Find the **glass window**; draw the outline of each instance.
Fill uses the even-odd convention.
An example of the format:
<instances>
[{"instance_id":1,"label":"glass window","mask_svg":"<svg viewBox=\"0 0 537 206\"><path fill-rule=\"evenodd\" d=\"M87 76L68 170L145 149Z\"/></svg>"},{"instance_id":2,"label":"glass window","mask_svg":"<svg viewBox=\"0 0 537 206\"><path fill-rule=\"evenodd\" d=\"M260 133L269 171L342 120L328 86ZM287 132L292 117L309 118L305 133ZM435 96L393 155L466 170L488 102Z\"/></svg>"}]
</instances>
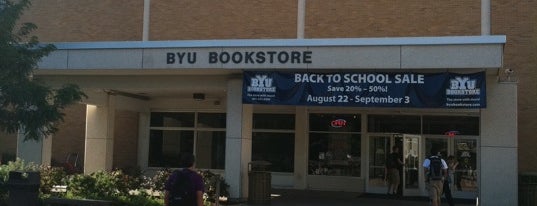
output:
<instances>
[{"instance_id":1,"label":"glass window","mask_svg":"<svg viewBox=\"0 0 537 206\"><path fill-rule=\"evenodd\" d=\"M224 113L198 113L198 122L197 127L210 128L226 128L226 114Z\"/></svg>"},{"instance_id":2,"label":"glass window","mask_svg":"<svg viewBox=\"0 0 537 206\"><path fill-rule=\"evenodd\" d=\"M310 131L335 131L346 132L344 131L361 132L361 120L360 115L346 114L310 114L310 120L309 124L310 126Z\"/></svg>"},{"instance_id":3,"label":"glass window","mask_svg":"<svg viewBox=\"0 0 537 206\"><path fill-rule=\"evenodd\" d=\"M196 157L196 167L203 169L225 169L225 137L226 113L220 113L173 112L152 112L150 126L149 161L149 167L182 167L180 164L180 156L184 153L193 153Z\"/></svg>"},{"instance_id":4,"label":"glass window","mask_svg":"<svg viewBox=\"0 0 537 206\"><path fill-rule=\"evenodd\" d=\"M437 134L444 135L448 132L452 131L456 132L461 135L479 135L479 117L459 116L423 116L423 130L424 134Z\"/></svg>"},{"instance_id":5,"label":"glass window","mask_svg":"<svg viewBox=\"0 0 537 206\"><path fill-rule=\"evenodd\" d=\"M225 150L226 140L224 131L197 131L196 151L197 155L196 157L197 161L196 166L199 168L224 169L225 164Z\"/></svg>"},{"instance_id":6,"label":"glass window","mask_svg":"<svg viewBox=\"0 0 537 206\"><path fill-rule=\"evenodd\" d=\"M310 114L309 152L309 165L308 174L313 175L348 176L360 176L361 140L361 136L359 132L360 124L360 116L350 114Z\"/></svg>"},{"instance_id":7,"label":"glass window","mask_svg":"<svg viewBox=\"0 0 537 206\"><path fill-rule=\"evenodd\" d=\"M259 132L254 132L252 139L252 161L266 161L271 162L270 171L277 172L293 172L294 164L294 133L281 133Z\"/></svg>"},{"instance_id":8,"label":"glass window","mask_svg":"<svg viewBox=\"0 0 537 206\"><path fill-rule=\"evenodd\" d=\"M194 127L194 117L195 113L183 113L163 112L152 112L151 115L150 126L153 127Z\"/></svg>"},{"instance_id":9,"label":"glass window","mask_svg":"<svg viewBox=\"0 0 537 206\"><path fill-rule=\"evenodd\" d=\"M458 191L470 191L474 192L477 191L477 141L473 140L455 139L455 158L458 164L455 168L454 178L455 180L455 189Z\"/></svg>"},{"instance_id":10,"label":"glass window","mask_svg":"<svg viewBox=\"0 0 537 206\"><path fill-rule=\"evenodd\" d=\"M368 132L389 133L400 133L417 134L421 134L421 127L420 116L395 115L368 115Z\"/></svg>"},{"instance_id":11,"label":"glass window","mask_svg":"<svg viewBox=\"0 0 537 206\"><path fill-rule=\"evenodd\" d=\"M151 130L150 133L149 158L149 166L154 167L180 167L180 153L193 153L193 143L194 135L193 131L184 131L162 130Z\"/></svg>"},{"instance_id":12,"label":"glass window","mask_svg":"<svg viewBox=\"0 0 537 206\"><path fill-rule=\"evenodd\" d=\"M271 163L270 170L276 172L294 172L294 153L295 137L294 139L295 118L294 114L253 114L253 121L252 146L252 161L267 161Z\"/></svg>"},{"instance_id":13,"label":"glass window","mask_svg":"<svg viewBox=\"0 0 537 206\"><path fill-rule=\"evenodd\" d=\"M253 129L268 129L289 130L293 130L295 127L295 119L293 114L260 114L258 113L253 115Z\"/></svg>"}]
</instances>

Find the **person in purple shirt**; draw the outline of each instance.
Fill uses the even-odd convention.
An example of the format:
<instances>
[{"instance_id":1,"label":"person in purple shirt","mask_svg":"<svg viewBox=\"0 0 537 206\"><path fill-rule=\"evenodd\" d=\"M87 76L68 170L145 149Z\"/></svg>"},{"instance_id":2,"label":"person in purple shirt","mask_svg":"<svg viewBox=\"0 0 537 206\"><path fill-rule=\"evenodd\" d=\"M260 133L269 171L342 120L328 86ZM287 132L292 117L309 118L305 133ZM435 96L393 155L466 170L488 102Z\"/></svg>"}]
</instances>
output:
<instances>
[{"instance_id":1,"label":"person in purple shirt","mask_svg":"<svg viewBox=\"0 0 537 206\"><path fill-rule=\"evenodd\" d=\"M192 154L184 154L181 158L181 165L182 169L174 171L170 176L166 182L164 187L165 191L164 195L165 195L165 206L171 206L169 202L169 198L172 190L177 179L179 175L185 174L188 178L192 187L190 194L194 195L191 198L195 201L192 201L192 206L203 206L204 183L201 175L194 169L195 165L195 156Z\"/></svg>"}]
</instances>

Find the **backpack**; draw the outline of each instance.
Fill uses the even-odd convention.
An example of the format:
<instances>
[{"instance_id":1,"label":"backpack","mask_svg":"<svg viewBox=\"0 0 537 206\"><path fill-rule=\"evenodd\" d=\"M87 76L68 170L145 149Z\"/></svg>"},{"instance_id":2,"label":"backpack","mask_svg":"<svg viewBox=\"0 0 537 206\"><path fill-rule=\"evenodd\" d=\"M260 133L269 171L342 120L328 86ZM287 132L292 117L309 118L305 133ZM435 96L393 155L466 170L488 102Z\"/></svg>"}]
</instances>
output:
<instances>
[{"instance_id":1,"label":"backpack","mask_svg":"<svg viewBox=\"0 0 537 206\"><path fill-rule=\"evenodd\" d=\"M174 172L177 177L175 181L172 185L172 189L170 191L169 197L168 202L169 200L169 206L186 206L195 205L196 201L195 199L193 186L190 177L190 171L187 169L178 170L174 171Z\"/></svg>"},{"instance_id":2,"label":"backpack","mask_svg":"<svg viewBox=\"0 0 537 206\"><path fill-rule=\"evenodd\" d=\"M429 178L432 180L442 180L443 176L442 169L443 168L442 159L436 156L433 156L429 157L430 162L429 169Z\"/></svg>"}]
</instances>

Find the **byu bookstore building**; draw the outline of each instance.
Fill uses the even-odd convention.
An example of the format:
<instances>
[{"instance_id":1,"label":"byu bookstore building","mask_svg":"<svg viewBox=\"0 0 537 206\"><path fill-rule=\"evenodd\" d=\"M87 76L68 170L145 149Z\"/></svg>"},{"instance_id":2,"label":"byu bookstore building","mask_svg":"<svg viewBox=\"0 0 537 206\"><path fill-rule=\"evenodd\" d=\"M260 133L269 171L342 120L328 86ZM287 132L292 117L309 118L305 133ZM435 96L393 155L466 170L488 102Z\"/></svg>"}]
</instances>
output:
<instances>
[{"instance_id":1,"label":"byu bookstore building","mask_svg":"<svg viewBox=\"0 0 537 206\"><path fill-rule=\"evenodd\" d=\"M233 199L248 199L249 162L260 160L271 162L272 187L305 190L338 191L385 194L384 167L392 147L399 147L404 164L401 174L401 191L404 196L427 196L422 161L437 149L444 158L453 155L459 162L454 178L453 193L456 198L478 199L482 205L516 205L518 201L519 115L519 83L506 65L513 57L509 44L509 33L496 31L493 23L504 24L491 14L496 8L478 1L433 2L417 1L402 3L345 1L329 2L312 0L244 1L191 1L169 2L150 0L132 2L107 0L92 4L76 1L57 1L55 5L37 0L23 19L37 24L40 41L54 43L58 49L41 61L35 76L52 86L76 82L89 97L66 110L66 119L59 132L40 142L15 142L3 135L0 153L13 153L26 160L46 164L62 163L68 155L76 155L80 169L86 173L101 170L138 167L148 174L164 168L176 168L181 153L188 152L196 155L198 169L209 169L224 176Z\"/></svg>"}]
</instances>

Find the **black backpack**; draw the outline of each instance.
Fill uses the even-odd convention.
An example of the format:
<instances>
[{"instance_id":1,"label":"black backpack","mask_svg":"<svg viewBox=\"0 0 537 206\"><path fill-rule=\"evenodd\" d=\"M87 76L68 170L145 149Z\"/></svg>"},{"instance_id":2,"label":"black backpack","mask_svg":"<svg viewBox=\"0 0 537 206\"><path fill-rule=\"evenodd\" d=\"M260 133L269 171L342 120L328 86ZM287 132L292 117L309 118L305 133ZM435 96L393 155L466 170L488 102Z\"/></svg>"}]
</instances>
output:
<instances>
[{"instance_id":1,"label":"black backpack","mask_svg":"<svg viewBox=\"0 0 537 206\"><path fill-rule=\"evenodd\" d=\"M442 159L436 156L433 156L429 157L430 162L429 169L429 178L432 180L442 180L443 176L442 167L443 169Z\"/></svg>"},{"instance_id":2,"label":"black backpack","mask_svg":"<svg viewBox=\"0 0 537 206\"><path fill-rule=\"evenodd\" d=\"M168 202L169 200L169 206L191 206L196 205L196 200L192 183L190 179L190 171L187 169L178 170L174 171L176 177L177 177L175 181L172 185L172 189L170 191L169 197Z\"/></svg>"}]
</instances>

